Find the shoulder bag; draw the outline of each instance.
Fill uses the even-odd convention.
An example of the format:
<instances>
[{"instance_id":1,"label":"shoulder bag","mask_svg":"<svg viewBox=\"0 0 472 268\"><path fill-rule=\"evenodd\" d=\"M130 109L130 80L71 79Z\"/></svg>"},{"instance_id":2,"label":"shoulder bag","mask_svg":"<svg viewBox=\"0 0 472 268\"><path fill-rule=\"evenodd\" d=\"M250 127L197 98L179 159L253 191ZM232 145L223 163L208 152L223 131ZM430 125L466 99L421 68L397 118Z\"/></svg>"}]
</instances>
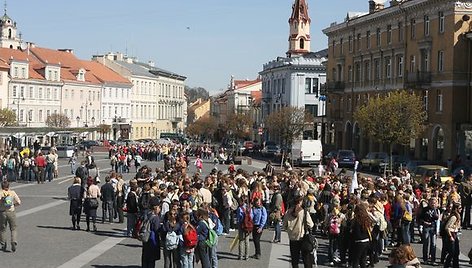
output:
<instances>
[{"instance_id":1,"label":"shoulder bag","mask_svg":"<svg viewBox=\"0 0 472 268\"><path fill-rule=\"evenodd\" d=\"M314 249L316 249L318 245L317 240L315 236L310 229L307 223L307 219L308 215L307 210L304 210L304 219L303 221L305 234L302 238L301 252L309 252L311 253Z\"/></svg>"}]
</instances>

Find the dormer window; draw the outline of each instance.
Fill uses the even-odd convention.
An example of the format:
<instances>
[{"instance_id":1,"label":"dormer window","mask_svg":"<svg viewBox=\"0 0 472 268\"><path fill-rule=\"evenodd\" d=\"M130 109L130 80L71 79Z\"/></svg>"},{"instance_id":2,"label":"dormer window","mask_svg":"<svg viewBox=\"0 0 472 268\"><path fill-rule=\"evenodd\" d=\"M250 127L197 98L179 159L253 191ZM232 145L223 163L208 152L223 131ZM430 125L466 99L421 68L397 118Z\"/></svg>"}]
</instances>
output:
<instances>
[{"instance_id":1,"label":"dormer window","mask_svg":"<svg viewBox=\"0 0 472 268\"><path fill-rule=\"evenodd\" d=\"M84 69L80 69L78 72L77 76L77 80L80 81L85 81L85 71Z\"/></svg>"}]
</instances>

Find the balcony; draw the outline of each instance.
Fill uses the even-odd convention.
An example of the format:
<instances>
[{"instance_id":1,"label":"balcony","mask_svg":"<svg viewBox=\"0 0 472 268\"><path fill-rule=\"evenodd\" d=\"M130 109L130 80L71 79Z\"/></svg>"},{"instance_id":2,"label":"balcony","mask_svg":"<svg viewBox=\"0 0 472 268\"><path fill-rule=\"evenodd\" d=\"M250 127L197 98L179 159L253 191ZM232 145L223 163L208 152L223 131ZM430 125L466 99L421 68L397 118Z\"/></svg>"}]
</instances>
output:
<instances>
[{"instance_id":1,"label":"balcony","mask_svg":"<svg viewBox=\"0 0 472 268\"><path fill-rule=\"evenodd\" d=\"M417 88L421 88L422 86L426 86L431 84L432 79L431 72L416 72L414 73L407 73L405 85L408 87Z\"/></svg>"},{"instance_id":2,"label":"balcony","mask_svg":"<svg viewBox=\"0 0 472 268\"><path fill-rule=\"evenodd\" d=\"M326 87L328 91L344 91L345 87L345 83L342 81L331 81L326 83Z\"/></svg>"}]
</instances>

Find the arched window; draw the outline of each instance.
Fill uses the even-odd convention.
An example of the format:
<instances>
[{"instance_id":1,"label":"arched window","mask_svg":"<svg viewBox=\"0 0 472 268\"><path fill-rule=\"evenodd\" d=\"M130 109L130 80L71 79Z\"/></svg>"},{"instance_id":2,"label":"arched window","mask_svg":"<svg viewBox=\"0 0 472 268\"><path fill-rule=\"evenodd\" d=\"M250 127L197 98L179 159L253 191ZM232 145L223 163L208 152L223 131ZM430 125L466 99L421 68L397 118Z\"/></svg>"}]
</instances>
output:
<instances>
[{"instance_id":1,"label":"arched window","mask_svg":"<svg viewBox=\"0 0 472 268\"><path fill-rule=\"evenodd\" d=\"M304 49L304 39L300 39L300 49Z\"/></svg>"},{"instance_id":2,"label":"arched window","mask_svg":"<svg viewBox=\"0 0 472 268\"><path fill-rule=\"evenodd\" d=\"M12 30L10 29L8 29L8 38L11 39L12 37Z\"/></svg>"}]
</instances>

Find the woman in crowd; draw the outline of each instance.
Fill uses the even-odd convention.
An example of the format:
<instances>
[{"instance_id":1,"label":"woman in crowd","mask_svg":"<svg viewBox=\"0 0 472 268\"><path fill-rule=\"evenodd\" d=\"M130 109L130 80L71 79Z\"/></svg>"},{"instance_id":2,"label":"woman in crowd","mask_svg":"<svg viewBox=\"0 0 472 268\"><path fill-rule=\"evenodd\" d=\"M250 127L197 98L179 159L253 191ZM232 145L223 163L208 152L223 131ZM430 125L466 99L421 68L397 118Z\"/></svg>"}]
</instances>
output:
<instances>
[{"instance_id":1,"label":"woman in crowd","mask_svg":"<svg viewBox=\"0 0 472 268\"><path fill-rule=\"evenodd\" d=\"M85 202L84 209L86 216L86 221L87 227L86 232L90 231L90 219L92 220L93 226L93 231L96 232L97 230L96 222L98 203L99 205L99 199L101 195L100 190L100 188L95 184L95 180L91 177L90 176L87 180L87 188L85 198Z\"/></svg>"},{"instance_id":2,"label":"woman in crowd","mask_svg":"<svg viewBox=\"0 0 472 268\"><path fill-rule=\"evenodd\" d=\"M392 250L389 256L389 260L390 266L387 267L391 268L421 268L419 259L416 256L411 245L407 244L403 244L398 247L392 249Z\"/></svg>"},{"instance_id":3,"label":"woman in crowd","mask_svg":"<svg viewBox=\"0 0 472 268\"><path fill-rule=\"evenodd\" d=\"M350 256L353 268L357 268L360 267L365 268L367 263L367 255L371 239L371 234L373 223L369 214L367 210L367 205L364 203L359 203L355 208L354 213L354 217L352 221L351 236L353 243L351 249Z\"/></svg>"},{"instance_id":4,"label":"woman in crowd","mask_svg":"<svg viewBox=\"0 0 472 268\"><path fill-rule=\"evenodd\" d=\"M180 255L179 242L175 241L181 234L181 225L178 219L178 211L173 209L172 209L167 213L167 217L165 217L162 227L162 241L167 241L163 248L164 258L164 268L178 268L180 264Z\"/></svg>"},{"instance_id":5,"label":"woman in crowd","mask_svg":"<svg viewBox=\"0 0 472 268\"><path fill-rule=\"evenodd\" d=\"M445 241L446 245L446 258L444 264L445 268L451 267L455 268L459 268L459 257L460 253L459 240L458 234L461 224L461 217L460 219L461 211L461 204L457 202L458 203L453 203L451 212L450 216L447 220L444 227L446 232L446 237Z\"/></svg>"}]
</instances>

